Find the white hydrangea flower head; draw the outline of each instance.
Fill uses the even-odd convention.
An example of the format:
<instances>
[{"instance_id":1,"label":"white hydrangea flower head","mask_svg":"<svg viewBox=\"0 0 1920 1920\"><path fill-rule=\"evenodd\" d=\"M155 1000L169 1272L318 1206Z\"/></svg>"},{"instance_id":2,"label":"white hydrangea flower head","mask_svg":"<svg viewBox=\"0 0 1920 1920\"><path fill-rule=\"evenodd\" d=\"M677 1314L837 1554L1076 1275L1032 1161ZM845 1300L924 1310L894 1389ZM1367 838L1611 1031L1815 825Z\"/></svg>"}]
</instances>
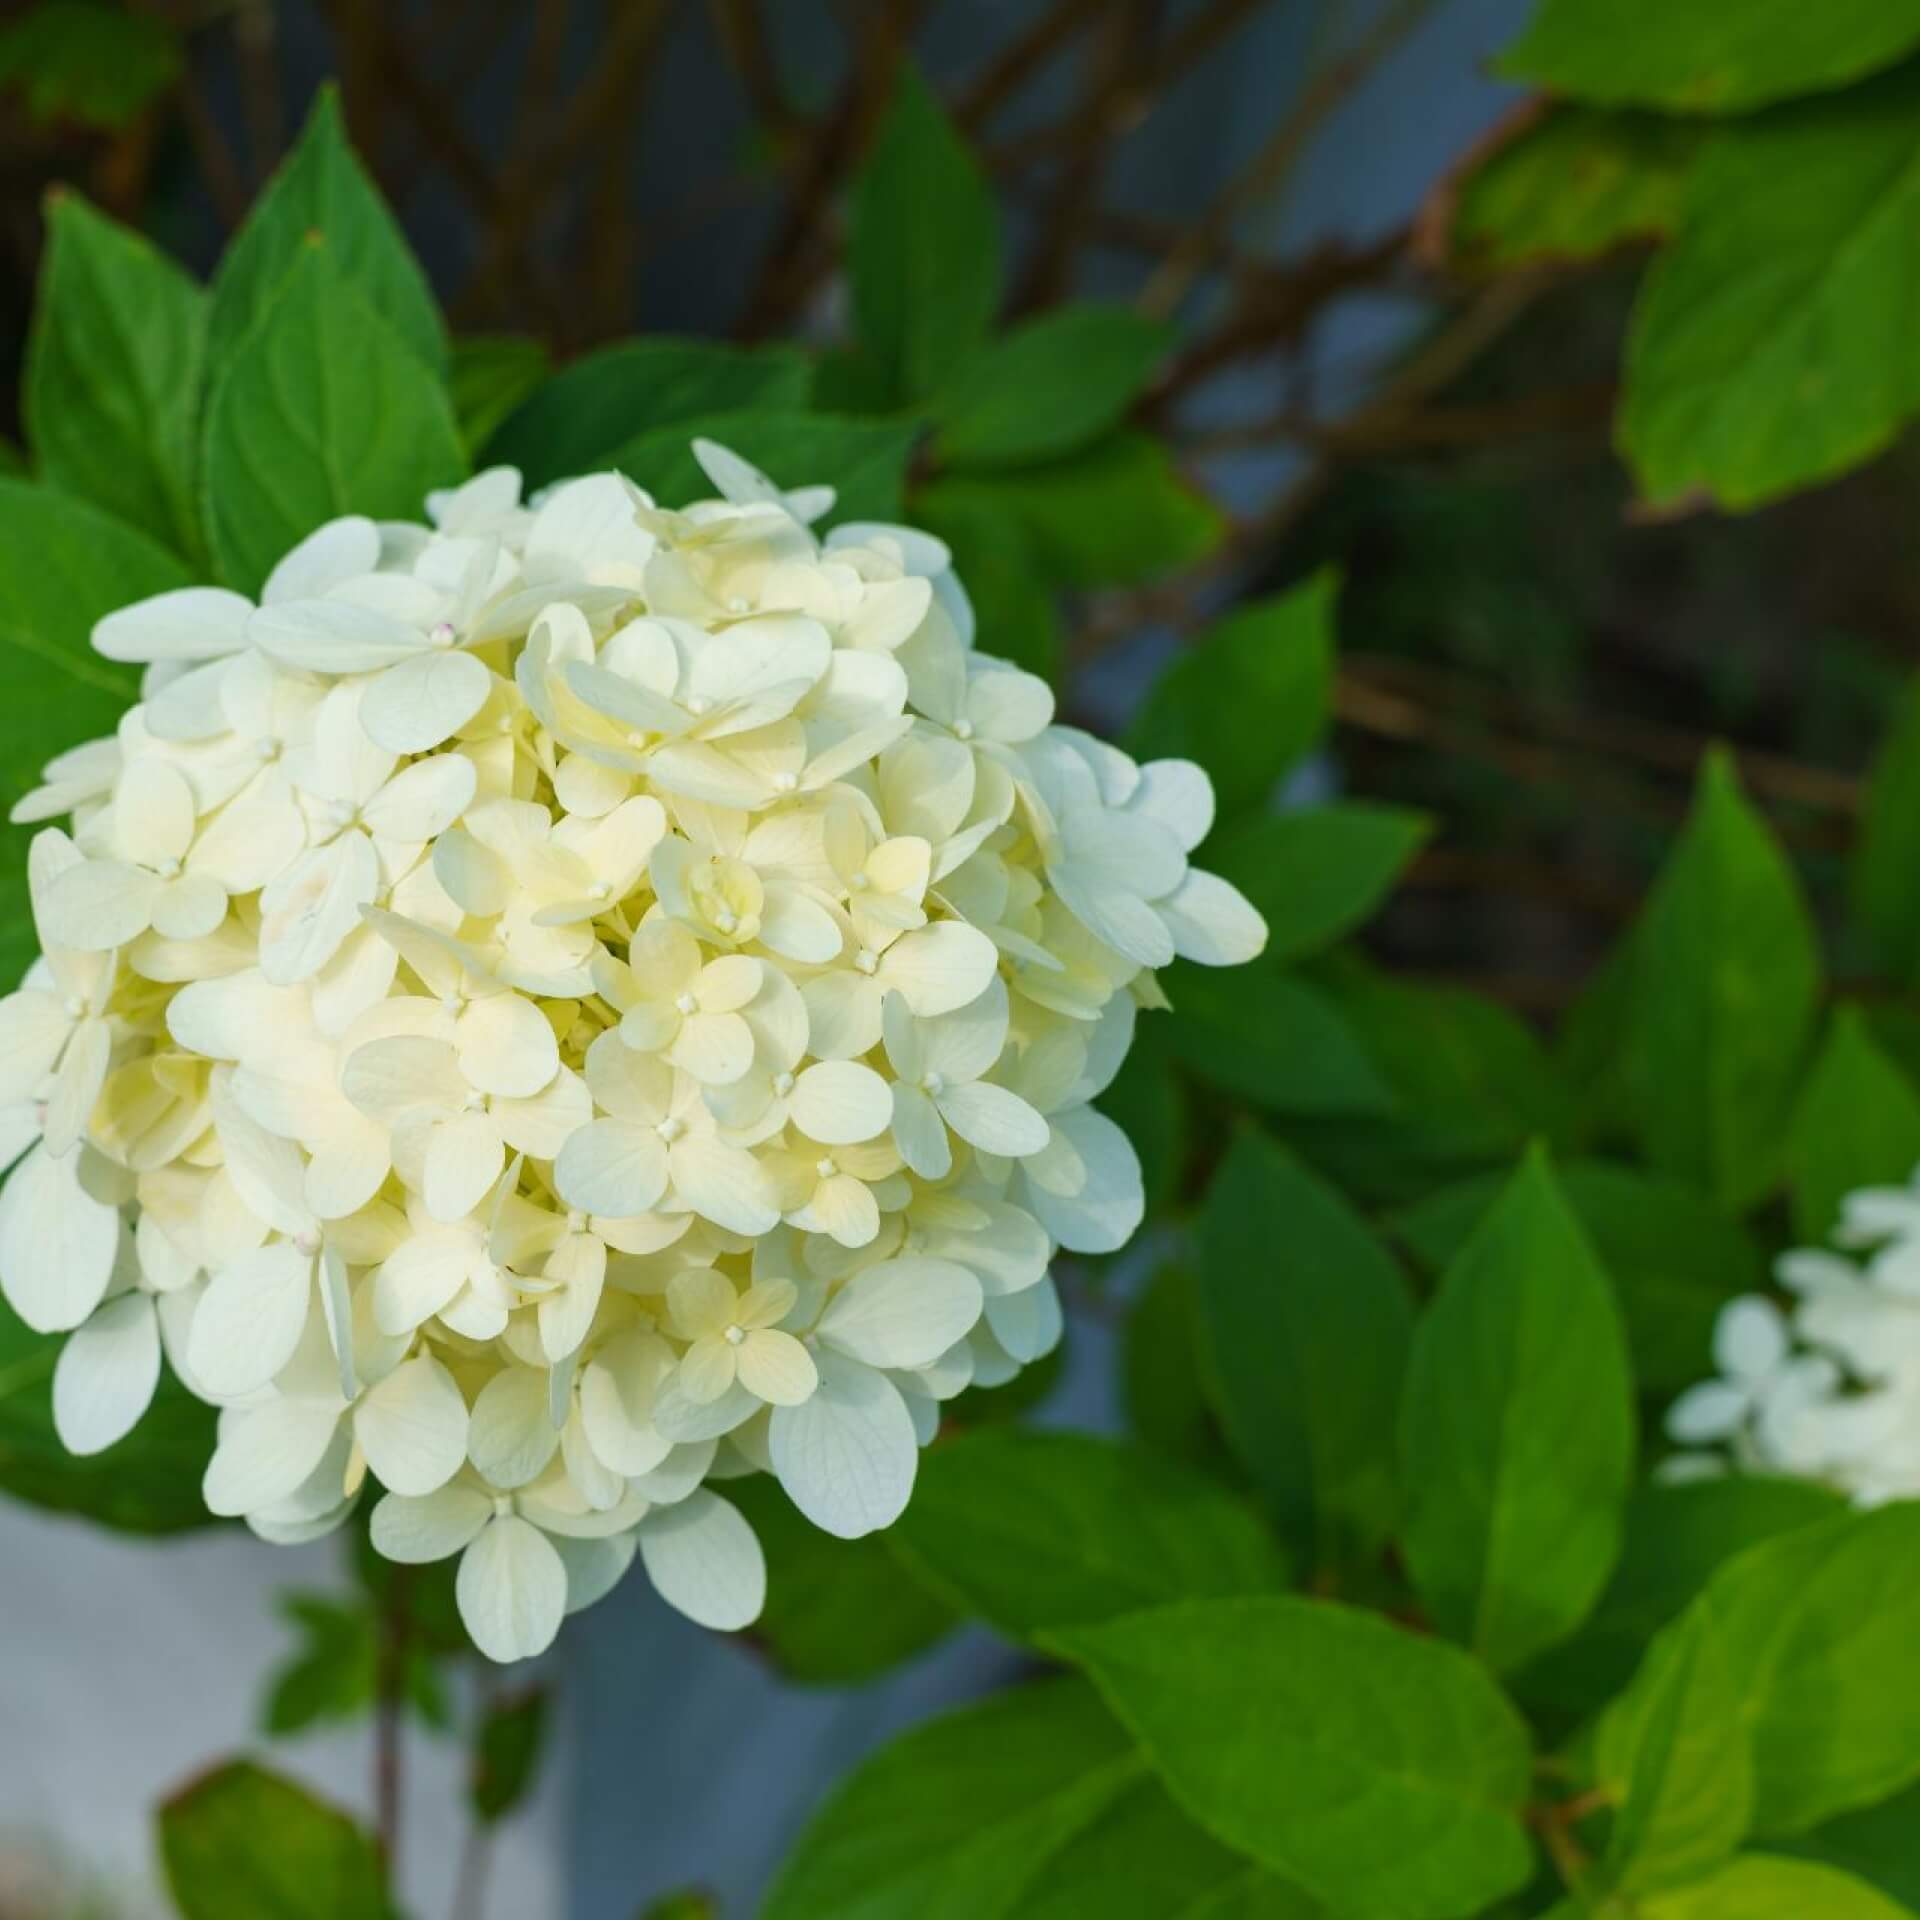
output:
<instances>
[{"instance_id":1,"label":"white hydrangea flower head","mask_svg":"<svg viewBox=\"0 0 1920 1920\"><path fill-rule=\"evenodd\" d=\"M1793 1299L1789 1313L1758 1295L1729 1301L1715 1328L1714 1356L1720 1375L1686 1390L1668 1411L1669 1435L1687 1449L1666 1462L1667 1477L1700 1477L1732 1468L1818 1480L1865 1506L1920 1496L1920 1172L1908 1187L1862 1189L1845 1197L1832 1248L1790 1250L1777 1262L1776 1277Z\"/></svg>"},{"instance_id":2,"label":"white hydrangea flower head","mask_svg":"<svg viewBox=\"0 0 1920 1920\"><path fill-rule=\"evenodd\" d=\"M638 1558L669 1602L715 1629L747 1625L763 1603L765 1563L747 1522L710 1483L768 1471L817 1526L851 1539L897 1518L944 1401L1044 1356L1062 1329L1052 1255L1119 1247L1142 1217L1140 1168L1122 1133L1095 1110L1171 958L1230 965L1260 952L1266 928L1231 886L1187 864L1213 817L1207 777L1179 760L1145 766L1054 719L1045 682L975 650L972 614L941 543L909 528L848 525L816 538L827 490L784 492L725 449L695 443L721 498L671 513L614 473L564 483L523 504L518 474L500 468L427 502L429 525L334 521L284 558L255 603L210 587L163 594L103 619L95 648L144 669L143 697L111 739L60 756L14 817L40 823L29 874L42 957L0 1010L0 1288L31 1327L70 1332L55 1373L55 1419L71 1450L100 1451L137 1423L166 1363L221 1415L205 1501L278 1542L337 1527L374 1481L373 1543L403 1563L460 1556L456 1592L475 1643L499 1661L534 1655Z\"/></svg>"}]
</instances>

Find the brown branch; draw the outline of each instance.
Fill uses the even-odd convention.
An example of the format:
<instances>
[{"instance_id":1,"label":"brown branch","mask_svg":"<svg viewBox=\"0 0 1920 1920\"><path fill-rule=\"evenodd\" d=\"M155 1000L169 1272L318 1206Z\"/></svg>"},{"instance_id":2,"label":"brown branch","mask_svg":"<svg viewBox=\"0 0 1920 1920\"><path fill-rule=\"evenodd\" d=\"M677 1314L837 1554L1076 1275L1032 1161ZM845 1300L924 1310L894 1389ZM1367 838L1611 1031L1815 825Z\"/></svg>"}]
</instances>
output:
<instances>
[{"instance_id":1,"label":"brown branch","mask_svg":"<svg viewBox=\"0 0 1920 1920\"><path fill-rule=\"evenodd\" d=\"M181 116L204 183L222 225L230 231L242 224L248 208L249 196L233 151L209 110L197 77L189 64L183 74L179 88Z\"/></svg>"},{"instance_id":2,"label":"brown branch","mask_svg":"<svg viewBox=\"0 0 1920 1920\"><path fill-rule=\"evenodd\" d=\"M755 119L777 142L782 142L795 128L796 116L784 90L758 0L709 0L709 13L720 48L739 79Z\"/></svg>"},{"instance_id":3,"label":"brown branch","mask_svg":"<svg viewBox=\"0 0 1920 1920\"><path fill-rule=\"evenodd\" d=\"M1292 109L1279 121L1255 158L1217 197L1182 244L1150 280L1139 302L1144 311L1165 318L1176 310L1203 270L1209 251L1248 206L1278 190L1324 123L1419 22L1434 0L1397 0L1349 51L1327 65L1309 83Z\"/></svg>"},{"instance_id":4,"label":"brown branch","mask_svg":"<svg viewBox=\"0 0 1920 1920\"><path fill-rule=\"evenodd\" d=\"M974 133L1068 46L1080 30L1102 14L1107 0L1061 0L1022 34L1007 43L960 95L953 108L955 123L965 132Z\"/></svg>"}]
</instances>

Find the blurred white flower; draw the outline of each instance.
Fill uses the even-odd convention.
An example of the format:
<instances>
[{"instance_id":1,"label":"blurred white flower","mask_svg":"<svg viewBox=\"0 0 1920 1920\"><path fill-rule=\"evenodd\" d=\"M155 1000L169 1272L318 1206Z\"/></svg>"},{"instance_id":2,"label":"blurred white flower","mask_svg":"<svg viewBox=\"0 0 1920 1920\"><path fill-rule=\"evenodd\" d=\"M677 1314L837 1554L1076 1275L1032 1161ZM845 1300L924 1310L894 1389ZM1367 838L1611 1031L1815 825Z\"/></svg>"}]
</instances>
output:
<instances>
[{"instance_id":1,"label":"blurred white flower","mask_svg":"<svg viewBox=\"0 0 1920 1920\"><path fill-rule=\"evenodd\" d=\"M744 1627L762 1606L766 1566L746 1520L707 1482L769 1471L815 1525L852 1539L897 1519L946 1400L1043 1356L1062 1331L1052 1253L1117 1247L1141 1216L1138 1162L1096 1108L1166 959L1244 960L1265 931L1237 892L1187 864L1213 813L1205 775L1182 761L1147 765L1055 725L1045 683L974 649L973 615L941 543L911 529L847 525L818 541L829 489L782 490L724 448L695 446L722 499L670 513L617 474L564 483L523 506L517 474L495 470L431 501L425 527L336 520L286 556L255 603L192 587L113 613L95 631L102 654L146 666L146 697L110 740L62 753L15 817L42 823L29 871L43 958L0 1007L0 1288L36 1330L70 1332L54 1373L55 1422L67 1446L99 1452L139 1420L166 1365L222 1412L205 1500L278 1542L337 1527L375 1481L374 1546L399 1562L459 1557L457 1597L476 1644L500 1661L534 1656L638 1559L668 1601L712 1628ZM1789 1362L1780 1339L1743 1368L1714 1433L1760 1424Z\"/></svg>"}]
</instances>

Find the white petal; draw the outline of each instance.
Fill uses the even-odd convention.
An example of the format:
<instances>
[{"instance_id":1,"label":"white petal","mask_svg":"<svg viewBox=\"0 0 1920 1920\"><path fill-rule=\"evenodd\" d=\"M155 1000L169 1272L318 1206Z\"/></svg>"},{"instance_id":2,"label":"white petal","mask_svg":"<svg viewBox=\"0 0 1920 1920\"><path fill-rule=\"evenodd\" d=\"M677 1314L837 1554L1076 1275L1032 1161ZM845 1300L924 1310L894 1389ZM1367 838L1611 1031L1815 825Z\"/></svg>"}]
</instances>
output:
<instances>
[{"instance_id":1,"label":"white petal","mask_svg":"<svg viewBox=\"0 0 1920 1920\"><path fill-rule=\"evenodd\" d=\"M924 1017L948 1013L969 1003L985 991L997 971L998 953L991 940L974 928L958 921L942 921L902 936L885 952L878 972L886 987L900 990L914 1014Z\"/></svg>"},{"instance_id":2,"label":"white petal","mask_svg":"<svg viewBox=\"0 0 1920 1920\"><path fill-rule=\"evenodd\" d=\"M1173 834L1183 850L1191 852L1210 832L1215 814L1215 798L1210 778L1200 766L1188 759L1161 759L1142 765L1140 783L1129 803L1129 809L1150 815Z\"/></svg>"},{"instance_id":3,"label":"white petal","mask_svg":"<svg viewBox=\"0 0 1920 1920\"><path fill-rule=\"evenodd\" d=\"M69 1452L85 1456L104 1450L131 1430L149 1406L158 1380L161 1360L158 1324L151 1296L129 1291L104 1304L65 1342L54 1370L52 1408L56 1433Z\"/></svg>"},{"instance_id":4,"label":"white petal","mask_svg":"<svg viewBox=\"0 0 1920 1920\"><path fill-rule=\"evenodd\" d=\"M1010 1158L1039 1152L1047 1145L1050 1135L1049 1123L1024 1100L997 1085L982 1081L952 1087L938 1096L938 1109L956 1134L981 1150Z\"/></svg>"},{"instance_id":5,"label":"white petal","mask_svg":"<svg viewBox=\"0 0 1920 1920\"><path fill-rule=\"evenodd\" d=\"M425 842L441 834L464 812L474 798L477 777L474 763L461 754L447 753L414 763L393 777L368 802L361 816L368 830L384 839L406 843Z\"/></svg>"},{"instance_id":6,"label":"white petal","mask_svg":"<svg viewBox=\"0 0 1920 1920\"><path fill-rule=\"evenodd\" d=\"M674 1142L669 1154L674 1191L686 1208L733 1232L754 1235L770 1231L779 1218L765 1174L751 1154L708 1138L686 1136Z\"/></svg>"},{"instance_id":7,"label":"white petal","mask_svg":"<svg viewBox=\"0 0 1920 1920\"><path fill-rule=\"evenodd\" d=\"M537 1656L552 1644L567 1608L567 1572L551 1542L537 1529L518 1516L508 1515L493 1519L464 1552L456 1580L456 1596L462 1618L479 1651L503 1663Z\"/></svg>"},{"instance_id":8,"label":"white petal","mask_svg":"<svg viewBox=\"0 0 1920 1920\"><path fill-rule=\"evenodd\" d=\"M93 629L92 646L105 658L125 662L208 659L233 653L246 644L246 624L253 611L252 603L240 595L223 589L197 587L174 590L136 603L106 616Z\"/></svg>"},{"instance_id":9,"label":"white petal","mask_svg":"<svg viewBox=\"0 0 1920 1920\"><path fill-rule=\"evenodd\" d=\"M1756 1379L1772 1371L1786 1357L1787 1337L1779 1310L1759 1296L1743 1296L1728 1303L1720 1313L1714 1333L1714 1357L1723 1372L1741 1379Z\"/></svg>"},{"instance_id":10,"label":"white petal","mask_svg":"<svg viewBox=\"0 0 1920 1920\"><path fill-rule=\"evenodd\" d=\"M546 1373L530 1367L510 1366L490 1379L473 1403L468 1436L469 1458L490 1483L505 1490L526 1485L543 1471L559 1445L559 1434L550 1416Z\"/></svg>"},{"instance_id":11,"label":"white petal","mask_svg":"<svg viewBox=\"0 0 1920 1920\"><path fill-rule=\"evenodd\" d=\"M119 1209L105 1197L110 1169L105 1161L84 1147L59 1159L39 1145L14 1167L0 1196L0 1288L23 1321L38 1333L77 1328L98 1305L111 1278L122 1229Z\"/></svg>"},{"instance_id":12,"label":"white petal","mask_svg":"<svg viewBox=\"0 0 1920 1920\"><path fill-rule=\"evenodd\" d=\"M56 994L28 987L0 999L0 1105L10 1106L37 1096L74 1030L75 1023Z\"/></svg>"},{"instance_id":13,"label":"white petal","mask_svg":"<svg viewBox=\"0 0 1920 1920\"><path fill-rule=\"evenodd\" d=\"M476 1487L450 1484L420 1498L389 1494L375 1506L371 1521L372 1542L382 1556L399 1564L426 1564L449 1557L470 1543L493 1515L492 1499Z\"/></svg>"},{"instance_id":14,"label":"white petal","mask_svg":"<svg viewBox=\"0 0 1920 1920\"><path fill-rule=\"evenodd\" d=\"M478 1111L457 1113L433 1126L426 1154L422 1193L428 1212L437 1220L449 1223L463 1220L481 1204L500 1177L505 1164L505 1148L499 1129L490 1113Z\"/></svg>"},{"instance_id":15,"label":"white petal","mask_svg":"<svg viewBox=\"0 0 1920 1920\"><path fill-rule=\"evenodd\" d=\"M347 832L328 845L308 852L261 894L260 965L264 976L275 985L292 986L317 974L359 924L360 909L372 902L379 887L379 862L371 841L359 832Z\"/></svg>"},{"instance_id":16,"label":"white petal","mask_svg":"<svg viewBox=\"0 0 1920 1920\"><path fill-rule=\"evenodd\" d=\"M886 1131L892 1119L893 1103L889 1083L871 1069L851 1061L828 1061L809 1066L797 1078L791 1094L790 1109L793 1119L808 1136L827 1145L847 1145L869 1140Z\"/></svg>"},{"instance_id":17,"label":"white petal","mask_svg":"<svg viewBox=\"0 0 1920 1920\"><path fill-rule=\"evenodd\" d=\"M375 571L380 561L381 545L378 527L364 516L351 515L328 522L302 540L282 558L269 575L261 594L264 604L319 598L345 582Z\"/></svg>"},{"instance_id":18,"label":"white petal","mask_svg":"<svg viewBox=\"0 0 1920 1920\"><path fill-rule=\"evenodd\" d=\"M928 1367L972 1329L982 1313L982 1288L974 1275L956 1262L913 1256L877 1264L854 1275L829 1304L819 1323L820 1336L845 1354L876 1367Z\"/></svg>"},{"instance_id":19,"label":"white petal","mask_svg":"<svg viewBox=\"0 0 1920 1920\"><path fill-rule=\"evenodd\" d=\"M1109 1253L1124 1245L1138 1227L1144 1213L1144 1192L1138 1158L1122 1130L1090 1106L1054 1116L1053 1127L1084 1163L1088 1175L1080 1193L1066 1198L1031 1184L1033 1208L1045 1228L1065 1248L1080 1253Z\"/></svg>"},{"instance_id":20,"label":"white petal","mask_svg":"<svg viewBox=\"0 0 1920 1920\"><path fill-rule=\"evenodd\" d=\"M371 672L401 662L427 649L431 643L418 629L377 610L338 598L281 602L254 612L247 623L247 639L264 653L285 664L324 673L345 675Z\"/></svg>"},{"instance_id":21,"label":"white petal","mask_svg":"<svg viewBox=\"0 0 1920 1920\"><path fill-rule=\"evenodd\" d=\"M1175 892L1156 901L1153 908L1168 929L1177 954L1196 963L1213 966L1239 965L1254 958L1264 950L1268 938L1265 920L1230 883L1211 873L1191 868Z\"/></svg>"},{"instance_id":22,"label":"white petal","mask_svg":"<svg viewBox=\"0 0 1920 1920\"><path fill-rule=\"evenodd\" d=\"M134 866L111 860L85 860L64 870L35 902L36 918L49 944L97 953L124 945L148 928L160 883L154 875Z\"/></svg>"},{"instance_id":23,"label":"white petal","mask_svg":"<svg viewBox=\"0 0 1920 1920\"><path fill-rule=\"evenodd\" d=\"M1725 1439L1737 1430L1751 1409L1750 1395L1729 1381L1708 1380L1686 1389L1668 1408L1665 1427L1671 1438L1684 1444L1698 1444Z\"/></svg>"},{"instance_id":24,"label":"white petal","mask_svg":"<svg viewBox=\"0 0 1920 1920\"><path fill-rule=\"evenodd\" d=\"M209 1510L220 1517L234 1517L272 1507L292 1496L325 1461L339 1429L339 1409L331 1405L275 1398L253 1408L228 1411L221 1416L219 1440L202 1482L202 1493Z\"/></svg>"},{"instance_id":25,"label":"white petal","mask_svg":"<svg viewBox=\"0 0 1920 1920\"><path fill-rule=\"evenodd\" d=\"M364 1396L354 1410L355 1433L371 1470L392 1493L418 1497L434 1492L453 1477L465 1460L468 1418L466 1404L451 1374L438 1360L423 1354L402 1364Z\"/></svg>"},{"instance_id":26,"label":"white petal","mask_svg":"<svg viewBox=\"0 0 1920 1920\"><path fill-rule=\"evenodd\" d=\"M439 650L412 658L386 671L370 684L361 702L361 720L371 738L394 753L417 754L439 747L481 710L489 696L493 680L485 667L469 653Z\"/></svg>"},{"instance_id":27,"label":"white petal","mask_svg":"<svg viewBox=\"0 0 1920 1920\"><path fill-rule=\"evenodd\" d=\"M306 1325L313 1292L314 1258L289 1242L280 1242L240 1257L213 1275L195 1310L188 1350L189 1364L198 1384L215 1397L247 1394L272 1379L292 1359Z\"/></svg>"},{"instance_id":28,"label":"white petal","mask_svg":"<svg viewBox=\"0 0 1920 1920\"><path fill-rule=\"evenodd\" d=\"M774 1408L768 1433L776 1475L792 1500L815 1525L841 1538L857 1538L891 1524L906 1507L917 1468L918 1442L912 1418L899 1391L883 1375L862 1364L830 1352L819 1354L820 1386L804 1405Z\"/></svg>"},{"instance_id":29,"label":"white petal","mask_svg":"<svg viewBox=\"0 0 1920 1920\"><path fill-rule=\"evenodd\" d=\"M460 1016L454 1037L461 1070L472 1087L489 1093L518 1097L532 1097L550 1082L561 1064L552 1025L535 1004L516 993L493 994L469 1005Z\"/></svg>"},{"instance_id":30,"label":"white petal","mask_svg":"<svg viewBox=\"0 0 1920 1920\"><path fill-rule=\"evenodd\" d=\"M766 1563L758 1539L739 1511L715 1494L702 1490L671 1506L655 1509L642 1521L638 1536L640 1557L650 1580L663 1599L696 1623L717 1631L736 1631L752 1623L763 1609L766 1587Z\"/></svg>"},{"instance_id":31,"label":"white petal","mask_svg":"<svg viewBox=\"0 0 1920 1920\"><path fill-rule=\"evenodd\" d=\"M567 1614L574 1614L592 1605L612 1591L632 1565L636 1550L636 1534L629 1532L601 1538L579 1538L549 1537L562 1562L567 1576Z\"/></svg>"},{"instance_id":32,"label":"white petal","mask_svg":"<svg viewBox=\"0 0 1920 1920\"><path fill-rule=\"evenodd\" d=\"M916 1173L929 1180L941 1180L952 1168L952 1151L944 1123L932 1100L920 1087L901 1081L892 1086L892 1137L904 1161Z\"/></svg>"},{"instance_id":33,"label":"white petal","mask_svg":"<svg viewBox=\"0 0 1920 1920\"><path fill-rule=\"evenodd\" d=\"M668 1149L654 1126L615 1120L597 1120L570 1135L554 1164L554 1182L559 1193L569 1206L614 1219L649 1212L665 1192L668 1175Z\"/></svg>"},{"instance_id":34,"label":"white petal","mask_svg":"<svg viewBox=\"0 0 1920 1920\"><path fill-rule=\"evenodd\" d=\"M1010 1295L996 1296L985 1303L985 1318L996 1339L1013 1358L1025 1364L1036 1361L1054 1349L1063 1334L1063 1321L1058 1292L1050 1279L1044 1279L1038 1284Z\"/></svg>"},{"instance_id":35,"label":"white petal","mask_svg":"<svg viewBox=\"0 0 1920 1920\"><path fill-rule=\"evenodd\" d=\"M413 1233L387 1259L374 1274L373 1308L376 1326L388 1335L408 1334L452 1300L465 1282L475 1260L475 1246L464 1232Z\"/></svg>"}]
</instances>

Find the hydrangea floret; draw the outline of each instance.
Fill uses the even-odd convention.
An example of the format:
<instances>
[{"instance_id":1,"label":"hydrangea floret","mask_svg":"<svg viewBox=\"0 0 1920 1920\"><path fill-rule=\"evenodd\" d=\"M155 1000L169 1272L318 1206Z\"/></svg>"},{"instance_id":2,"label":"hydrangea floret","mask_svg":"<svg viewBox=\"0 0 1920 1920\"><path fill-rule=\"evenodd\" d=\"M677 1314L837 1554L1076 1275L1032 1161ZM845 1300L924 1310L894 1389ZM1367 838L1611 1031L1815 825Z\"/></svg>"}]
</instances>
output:
<instances>
[{"instance_id":1,"label":"hydrangea floret","mask_svg":"<svg viewBox=\"0 0 1920 1920\"><path fill-rule=\"evenodd\" d=\"M1668 1434L1683 1447L1665 1466L1668 1477L1693 1478L1737 1470L1784 1475L1824 1483L1865 1507L1920 1496L1920 1173L1907 1187L1870 1187L1845 1195L1831 1246L1790 1250L1777 1261L1775 1275L1790 1300L1786 1311L1763 1295L1741 1295L1723 1307L1715 1327L1714 1358L1719 1374L1686 1390L1669 1409Z\"/></svg>"},{"instance_id":2,"label":"hydrangea floret","mask_svg":"<svg viewBox=\"0 0 1920 1920\"><path fill-rule=\"evenodd\" d=\"M562 483L524 503L518 474L498 468L427 502L429 525L337 519L285 556L255 602L217 587L167 592L100 621L97 652L144 668L142 697L111 738L59 756L14 818L38 823L28 878L42 956L0 1010L0 1129L13 1170L0 1197L0 1286L29 1326L64 1332L53 1402L65 1445L98 1452L137 1423L165 1365L220 1413L205 1502L279 1543L325 1534L377 1483L372 1542L401 1563L460 1556L456 1593L475 1644L498 1661L535 1655L639 1558L663 1597L702 1624L739 1629L761 1610L766 1565L724 1482L770 1472L816 1526L856 1538L899 1516L946 1399L1011 1377L1060 1338L1053 1254L1116 1250L1142 1218L1139 1162L1097 1107L1170 960L1232 965L1260 952L1266 928L1233 887L1188 863L1214 812L1205 773L1178 759L1144 765L1055 719L1046 683L976 648L971 608L940 541L901 526L842 525L816 538L829 490L785 492L721 447L695 451L721 498L671 512L615 473Z\"/></svg>"}]
</instances>

